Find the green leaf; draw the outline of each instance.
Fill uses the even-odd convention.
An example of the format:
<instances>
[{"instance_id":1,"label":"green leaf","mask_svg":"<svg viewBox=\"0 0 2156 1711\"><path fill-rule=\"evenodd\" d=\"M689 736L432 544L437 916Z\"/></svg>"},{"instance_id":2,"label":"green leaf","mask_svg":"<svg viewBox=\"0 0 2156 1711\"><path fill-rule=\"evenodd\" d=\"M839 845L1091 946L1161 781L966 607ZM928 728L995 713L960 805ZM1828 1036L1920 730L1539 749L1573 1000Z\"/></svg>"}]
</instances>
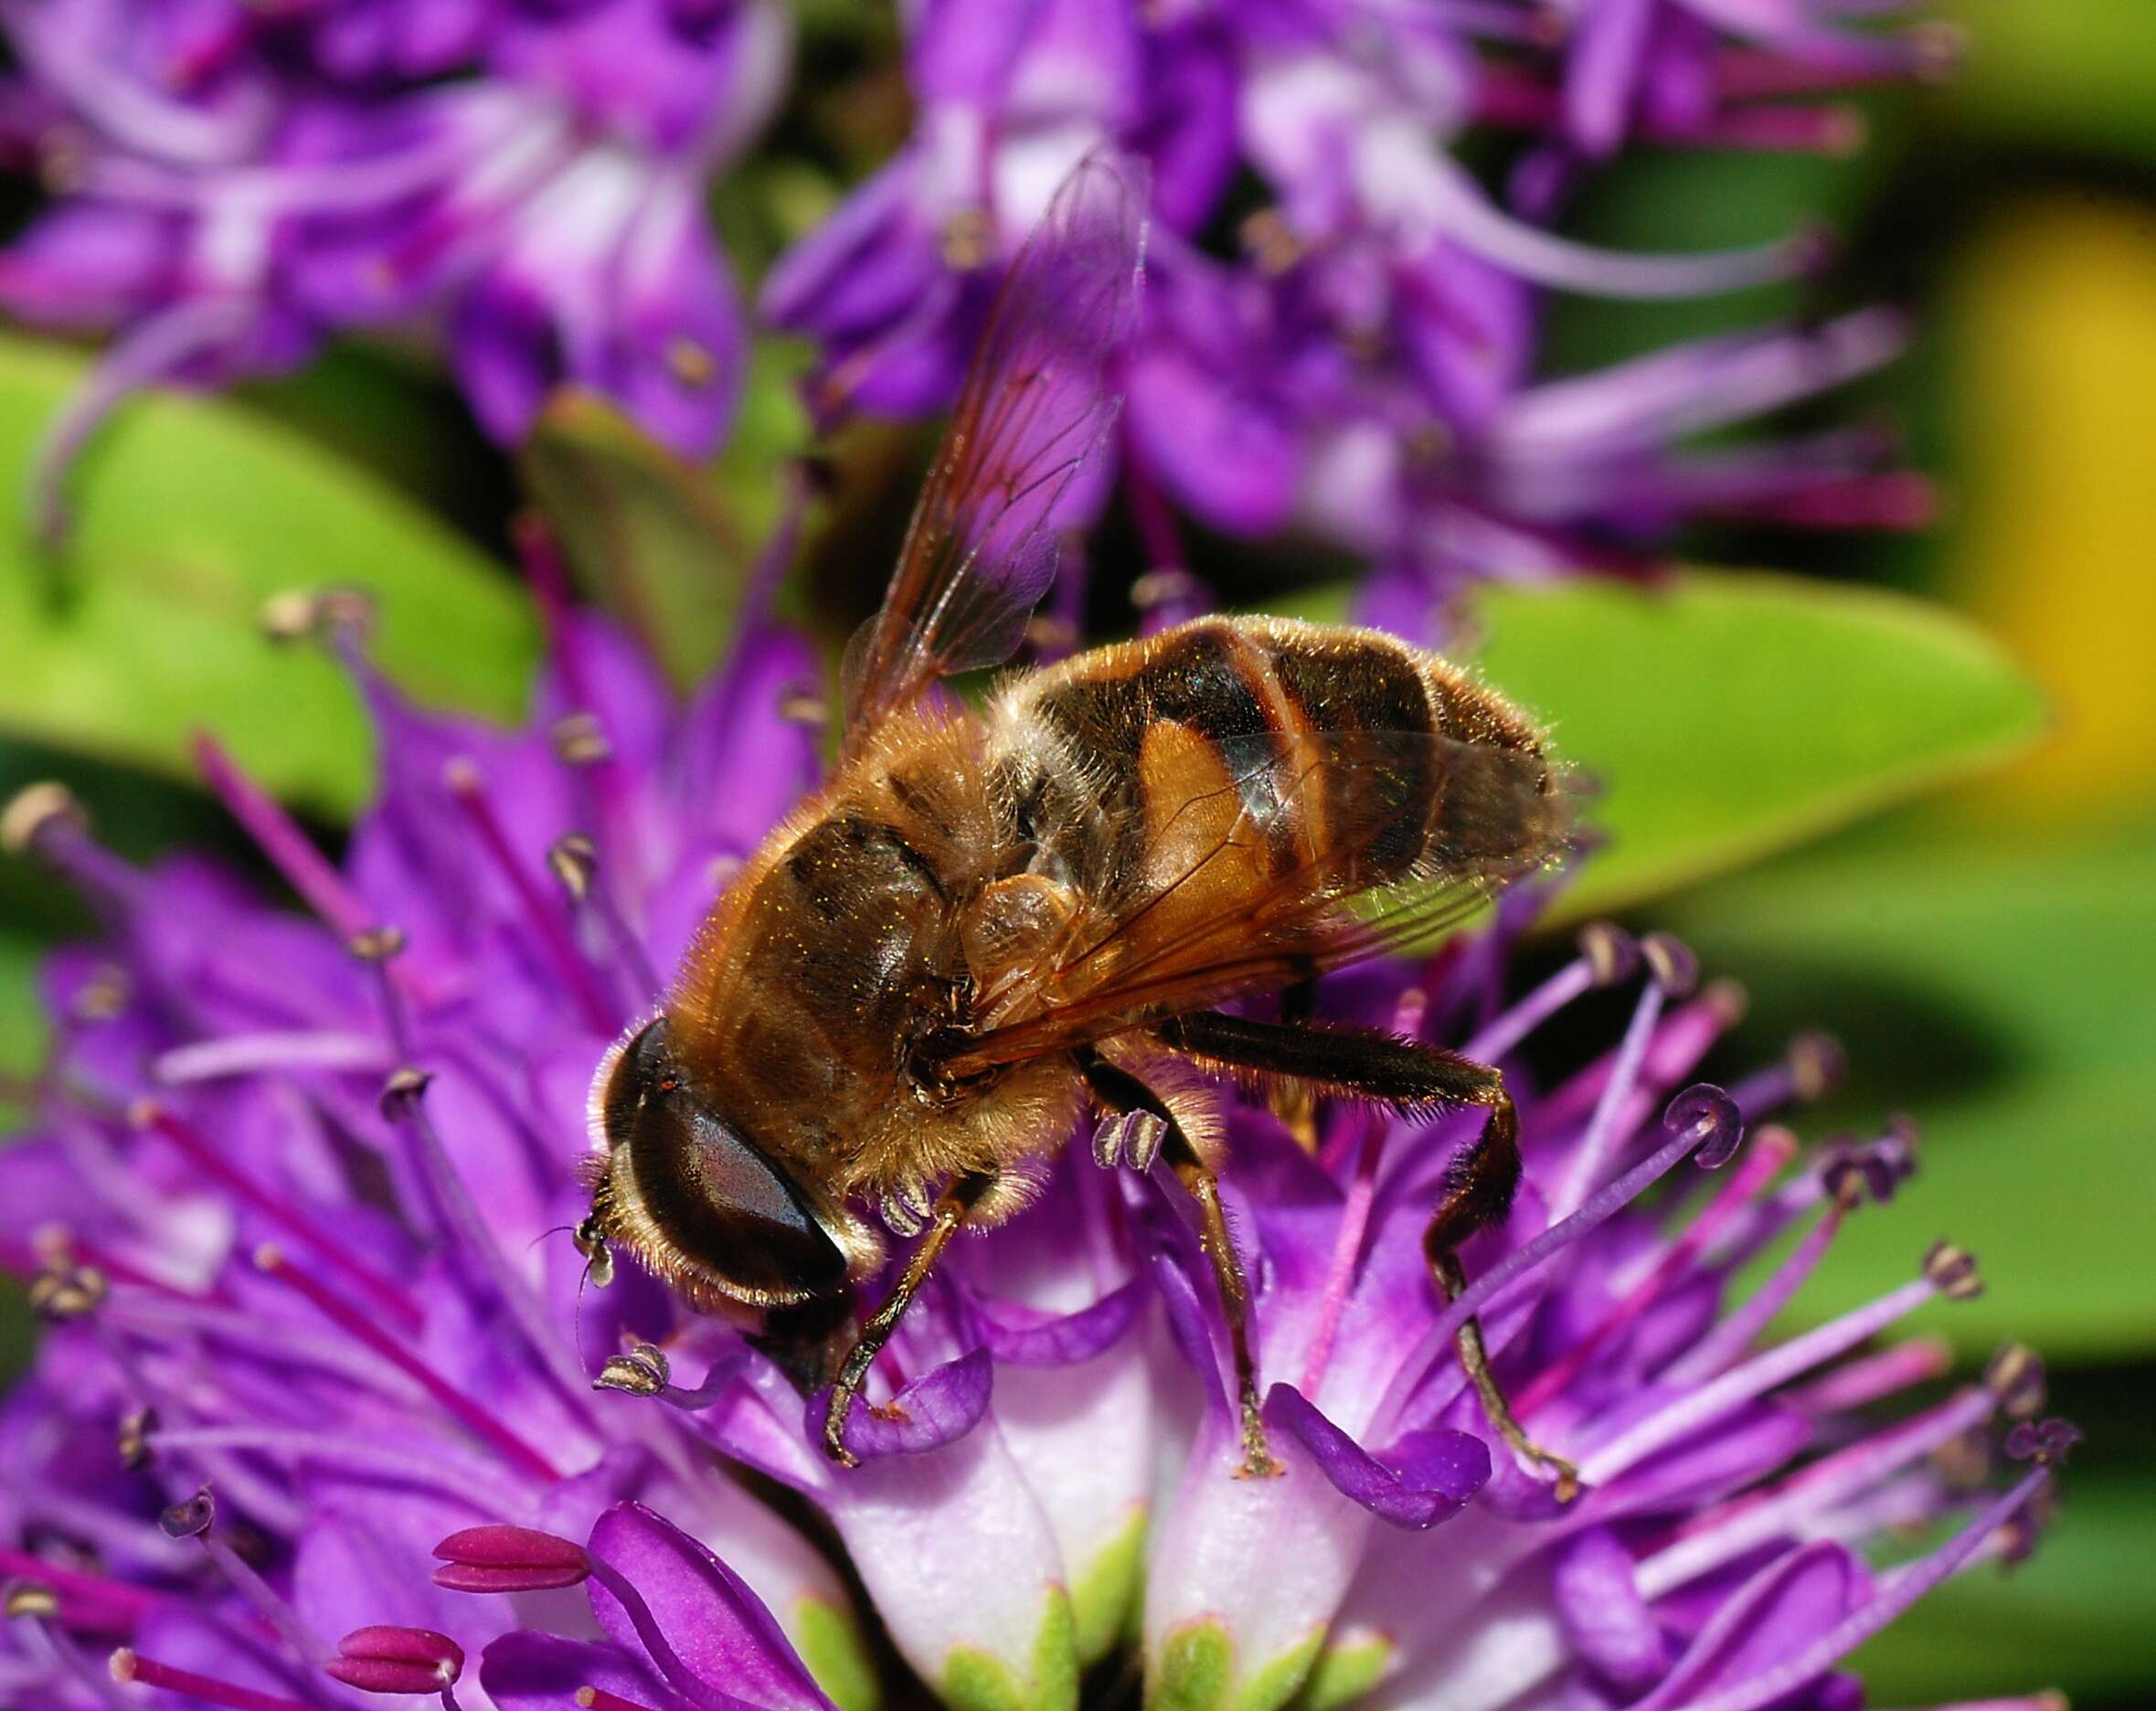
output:
<instances>
[{"instance_id":1,"label":"green leaf","mask_svg":"<svg viewBox=\"0 0 2156 1711\"><path fill-rule=\"evenodd\" d=\"M1981 1298L1927 1313L1923 1325L1977 1358L2009 1336L2029 1341L2052 1358L2109 1356L2156 1349L2156 1285L2146 1209L2156 1198L2156 1052L2151 1049L2149 994L2156 962L2156 826L2093 842L1985 843L1966 831L1875 832L1675 900L1656 917L1692 942L1710 968L1745 982L1753 1003L1729 1058L1774 1050L1799 1027L1824 1026L1842 1037L1853 1060L1851 1083L1820 1121L1871 1122L1906 1110L1924 1127L1921 1174L1889 1206L1867 1208L1846 1224L1832 1259L1795 1303L1803 1321L1821 1320L1908 1280L1928 1242L1945 1234L1979 1255L1988 1289Z\"/></svg>"},{"instance_id":2,"label":"green leaf","mask_svg":"<svg viewBox=\"0 0 2156 1711\"><path fill-rule=\"evenodd\" d=\"M1551 726L1556 749L1600 784L1588 816L1609 837L1559 903L1564 920L1601 913L1742 864L2002 760L2023 749L2042 728L2044 710L2034 690L1981 632L1942 611L1898 596L1763 573L1688 570L1651 590L1609 579L1492 588L1477 599L1467 628L1473 640L1465 655L1490 684ZM1306 615L1340 616L1346 597L1332 590L1295 607Z\"/></svg>"},{"instance_id":3,"label":"green leaf","mask_svg":"<svg viewBox=\"0 0 2156 1711\"><path fill-rule=\"evenodd\" d=\"M186 746L193 728L212 728L272 790L316 812L342 816L364 799L371 772L366 727L338 672L311 651L277 649L260 636L258 614L266 597L292 588L343 584L373 590L381 610L375 655L390 675L425 700L503 718L518 713L536 652L536 629L514 585L473 546L376 477L234 404L159 393L131 402L95 441L69 478L76 527L57 561L33 546L20 506L36 441L85 377L85 358L58 346L0 335L0 730L180 776L192 776Z\"/></svg>"},{"instance_id":4,"label":"green leaf","mask_svg":"<svg viewBox=\"0 0 2156 1711\"><path fill-rule=\"evenodd\" d=\"M724 458L708 472L686 463L656 442L612 403L592 393L563 392L551 402L523 450L521 463L528 485L586 591L645 639L677 682L690 683L710 667L733 632L756 545L772 530L781 501L781 466L807 449L811 433L792 385L802 363L798 346L759 340L753 353L739 420Z\"/></svg>"}]
</instances>

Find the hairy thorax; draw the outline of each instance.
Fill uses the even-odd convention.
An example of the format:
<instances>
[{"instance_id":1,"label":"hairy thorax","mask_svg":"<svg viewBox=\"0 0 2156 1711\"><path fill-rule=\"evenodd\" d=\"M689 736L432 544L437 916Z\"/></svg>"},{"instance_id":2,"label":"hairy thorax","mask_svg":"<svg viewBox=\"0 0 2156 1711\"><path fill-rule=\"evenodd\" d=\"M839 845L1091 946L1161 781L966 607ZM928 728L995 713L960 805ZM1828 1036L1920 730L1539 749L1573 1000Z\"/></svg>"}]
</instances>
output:
<instances>
[{"instance_id":1,"label":"hairy thorax","mask_svg":"<svg viewBox=\"0 0 2156 1711\"><path fill-rule=\"evenodd\" d=\"M1024 1064L966 1080L942 1075L938 1060L1010 996L1070 914L1064 887L1026 870L1028 849L991 788L978 726L964 718L926 714L897 722L773 834L737 877L695 946L669 1015L675 1041L706 1097L835 1213L844 1198L922 1200L960 1174L1000 1169L1008 1180L997 1199L1006 1209L1025 1197L1027 1163L1061 1143L1078 1110L1077 1079L1067 1057Z\"/></svg>"}]
</instances>

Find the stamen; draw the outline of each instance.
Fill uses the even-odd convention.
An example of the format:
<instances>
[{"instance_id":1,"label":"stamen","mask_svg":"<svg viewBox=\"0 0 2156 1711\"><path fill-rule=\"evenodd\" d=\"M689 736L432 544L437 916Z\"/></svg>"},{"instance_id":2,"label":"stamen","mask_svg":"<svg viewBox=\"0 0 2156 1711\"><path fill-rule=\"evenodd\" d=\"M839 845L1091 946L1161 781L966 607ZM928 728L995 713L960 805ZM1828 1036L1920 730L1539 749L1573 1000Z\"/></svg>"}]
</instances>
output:
<instances>
[{"instance_id":1,"label":"stamen","mask_svg":"<svg viewBox=\"0 0 2156 1711\"><path fill-rule=\"evenodd\" d=\"M165 1051L150 1061L152 1079L166 1086L270 1072L311 1069L376 1071L387 1066L387 1048L381 1040L366 1035L333 1030L292 1030L230 1036L200 1041Z\"/></svg>"},{"instance_id":2,"label":"stamen","mask_svg":"<svg viewBox=\"0 0 2156 1711\"><path fill-rule=\"evenodd\" d=\"M1527 1385L1513 1399L1514 1413L1524 1417L1564 1391L1612 1336L1635 1322L1678 1280L1685 1275L1726 1223L1779 1172L1798 1150L1797 1138L1785 1128L1771 1125L1758 1132L1743 1164L1650 1272L1559 1359Z\"/></svg>"},{"instance_id":3,"label":"stamen","mask_svg":"<svg viewBox=\"0 0 2156 1711\"><path fill-rule=\"evenodd\" d=\"M1843 1656L1896 1620L1921 1598L1951 1577L2030 1503L2053 1477L2049 1467L2040 1465L1986 1509L1945 1546L1890 1577L1869 1601L1791 1656L1747 1681L1691 1703L1684 1711L1759 1711L1819 1678Z\"/></svg>"},{"instance_id":4,"label":"stamen","mask_svg":"<svg viewBox=\"0 0 2156 1711\"><path fill-rule=\"evenodd\" d=\"M611 1036L621 1019L596 985L589 964L571 941L556 904L541 893L536 883L517 856L487 796L478 766L466 757L456 757L444 765L443 783L463 810L495 866L509 883L527 918L594 1033Z\"/></svg>"},{"instance_id":5,"label":"stamen","mask_svg":"<svg viewBox=\"0 0 2156 1711\"><path fill-rule=\"evenodd\" d=\"M1639 947L1633 937L1610 922L1593 922L1582 930L1577 939L1581 954L1488 1024L1461 1047L1464 1055L1482 1062L1493 1062L1510 1052L1535 1028L1588 991L1615 985L1629 978L1638 965Z\"/></svg>"},{"instance_id":6,"label":"stamen","mask_svg":"<svg viewBox=\"0 0 2156 1711\"><path fill-rule=\"evenodd\" d=\"M1636 1573L1641 1597L1650 1601L1786 1534L1804 1537L1800 1523L1876 1486L1946 1443L1984 1424L1996 1406L1994 1397L1982 1387L1972 1387L1911 1420L1862 1440L1801 1470L1773 1489L1739 1502L1728 1510L1682 1529L1675 1542L1639 1564Z\"/></svg>"},{"instance_id":7,"label":"stamen","mask_svg":"<svg viewBox=\"0 0 2156 1711\"><path fill-rule=\"evenodd\" d=\"M1590 1196L1577 1210L1553 1224L1492 1267L1458 1295L1396 1374L1375 1417L1384 1429L1372 1428L1378 1442L1398 1423L1398 1416L1435 1364L1450 1353L1460 1328L1509 1286L1600 1226L1693 1153L1715 1142L1739 1120L1724 1095L1724 1109L1707 1107L1689 1125L1673 1126L1673 1137L1644 1161Z\"/></svg>"},{"instance_id":8,"label":"stamen","mask_svg":"<svg viewBox=\"0 0 2156 1711\"><path fill-rule=\"evenodd\" d=\"M372 1625L351 1631L337 1642L337 1655L324 1664L324 1672L345 1684L366 1692L391 1694L443 1693L460 1679L465 1660L462 1648L448 1637L431 1630L388 1625Z\"/></svg>"},{"instance_id":9,"label":"stamen","mask_svg":"<svg viewBox=\"0 0 2156 1711\"><path fill-rule=\"evenodd\" d=\"M440 1540L432 1552L444 1565L431 1573L433 1583L446 1589L477 1593L510 1593L574 1586L582 1583L593 1571L593 1561L582 1546L557 1536L531 1528L505 1524L488 1524L460 1530Z\"/></svg>"},{"instance_id":10,"label":"stamen","mask_svg":"<svg viewBox=\"0 0 2156 1711\"><path fill-rule=\"evenodd\" d=\"M108 1607L131 1621L145 1616L159 1607L164 1596L133 1585L58 1565L5 1544L0 1544L0 1574L17 1577L87 1604Z\"/></svg>"},{"instance_id":11,"label":"stamen","mask_svg":"<svg viewBox=\"0 0 2156 1711\"><path fill-rule=\"evenodd\" d=\"M136 870L90 838L87 815L71 792L59 782L45 781L24 787L0 809L0 854L23 855L34 852L91 898L124 910L141 902L143 879Z\"/></svg>"},{"instance_id":12,"label":"stamen","mask_svg":"<svg viewBox=\"0 0 2156 1711\"><path fill-rule=\"evenodd\" d=\"M1580 1469L1582 1479L1590 1484L1602 1483L1739 1405L1855 1346L1953 1287L1946 1270L1928 1263L1925 1275L1833 1321L1733 1368L1637 1422L1586 1458Z\"/></svg>"},{"instance_id":13,"label":"stamen","mask_svg":"<svg viewBox=\"0 0 2156 1711\"><path fill-rule=\"evenodd\" d=\"M1720 1320L1660 1375L1664 1382L1685 1385L1705 1383L1741 1357L1818 1269L1838 1233L1845 1214L1840 1206L1832 1204L1747 1301Z\"/></svg>"},{"instance_id":14,"label":"stamen","mask_svg":"<svg viewBox=\"0 0 2156 1711\"><path fill-rule=\"evenodd\" d=\"M159 1516L159 1529L170 1539L194 1538L227 1582L260 1614L294 1654L310 1664L324 1656L326 1648L286 1602L215 1533L217 1507L210 1486L204 1483L194 1495L167 1507Z\"/></svg>"},{"instance_id":15,"label":"stamen","mask_svg":"<svg viewBox=\"0 0 2156 1711\"><path fill-rule=\"evenodd\" d=\"M1794 1102L1811 1103L1840 1086L1846 1075L1846 1057L1838 1042L1830 1036L1817 1031L1797 1035L1790 1042L1782 1060L1761 1069L1737 1082L1730 1090L1749 1121L1775 1112Z\"/></svg>"},{"instance_id":16,"label":"stamen","mask_svg":"<svg viewBox=\"0 0 2156 1711\"><path fill-rule=\"evenodd\" d=\"M271 865L316 915L344 941L349 943L377 929L377 916L276 801L243 773L220 745L207 733L196 734L193 750L207 784Z\"/></svg>"},{"instance_id":17,"label":"stamen","mask_svg":"<svg viewBox=\"0 0 2156 1711\"><path fill-rule=\"evenodd\" d=\"M640 1004L662 991L665 985L638 934L634 931L599 870L597 851L591 840L582 833L570 833L558 839L548 851L548 866L574 903L590 909L632 983Z\"/></svg>"},{"instance_id":18,"label":"stamen","mask_svg":"<svg viewBox=\"0 0 2156 1711\"><path fill-rule=\"evenodd\" d=\"M1862 1408L1916 1385L1936 1381L1953 1369L1952 1346L1940 1339L1922 1337L1853 1360L1809 1384L1785 1390L1780 1400L1797 1411L1821 1419Z\"/></svg>"},{"instance_id":19,"label":"stamen","mask_svg":"<svg viewBox=\"0 0 2156 1711\"><path fill-rule=\"evenodd\" d=\"M143 1100L132 1106L129 1115L134 1128L151 1130L179 1151L196 1169L303 1242L408 1332L417 1331L423 1323L423 1312L409 1294L360 1259L300 1206L265 1189L175 1113L154 1100Z\"/></svg>"},{"instance_id":20,"label":"stamen","mask_svg":"<svg viewBox=\"0 0 2156 1711\"><path fill-rule=\"evenodd\" d=\"M229 1707L231 1711L319 1711L317 1707L167 1664L124 1647L112 1652L110 1662L111 1679L121 1684L137 1683L186 1695L213 1706Z\"/></svg>"},{"instance_id":21,"label":"stamen","mask_svg":"<svg viewBox=\"0 0 2156 1711\"><path fill-rule=\"evenodd\" d=\"M254 1256L258 1268L292 1287L333 1323L412 1378L447 1413L527 1476L551 1485L562 1477L558 1470L527 1443L324 1284L292 1264L274 1245L264 1245Z\"/></svg>"},{"instance_id":22,"label":"stamen","mask_svg":"<svg viewBox=\"0 0 2156 1711\"><path fill-rule=\"evenodd\" d=\"M488 1222L481 1215L463 1179L432 1122L423 1094L428 1078L414 1070L420 1080L407 1083L393 1117L415 1141L419 1166L458 1251L475 1257L517 1328L570 1408L589 1420L583 1366L558 1339L552 1321L525 1279L510 1264Z\"/></svg>"},{"instance_id":23,"label":"stamen","mask_svg":"<svg viewBox=\"0 0 2156 1711\"><path fill-rule=\"evenodd\" d=\"M1552 1210L1562 1215L1577 1207L1588 1196L1607 1166L1618 1142L1616 1117L1637 1083L1640 1068L1668 994L1660 979L1652 975L1642 990L1619 1047L1616 1057L1565 1179L1552 1201Z\"/></svg>"},{"instance_id":24,"label":"stamen","mask_svg":"<svg viewBox=\"0 0 2156 1711\"><path fill-rule=\"evenodd\" d=\"M0 1612L25 1634L31 1655L70 1678L96 1701L117 1711L127 1711L113 1683L97 1674L59 1624L62 1609L48 1588L25 1584L5 1588L0 1601Z\"/></svg>"}]
</instances>

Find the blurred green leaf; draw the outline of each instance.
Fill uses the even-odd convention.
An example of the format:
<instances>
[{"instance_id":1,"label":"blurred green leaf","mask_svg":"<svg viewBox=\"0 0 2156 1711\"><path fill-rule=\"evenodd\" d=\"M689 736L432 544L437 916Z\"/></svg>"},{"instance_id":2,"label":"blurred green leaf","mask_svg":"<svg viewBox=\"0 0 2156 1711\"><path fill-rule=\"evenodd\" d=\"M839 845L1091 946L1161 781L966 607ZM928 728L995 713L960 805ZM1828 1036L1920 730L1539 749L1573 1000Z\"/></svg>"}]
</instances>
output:
<instances>
[{"instance_id":1,"label":"blurred green leaf","mask_svg":"<svg viewBox=\"0 0 2156 1711\"><path fill-rule=\"evenodd\" d=\"M1898 596L1760 573L1689 570L1652 589L1608 580L1492 588L1477 598L1470 622L1471 661L1492 685L1551 725L1556 749L1600 784L1588 817L1609 837L1560 901L1559 919L1601 913L1747 862L1996 762L2023 748L2042 728L2044 710L2031 685L1981 632L1944 611ZM1305 615L1339 617L1348 597L1333 590L1289 604Z\"/></svg>"},{"instance_id":2,"label":"blurred green leaf","mask_svg":"<svg viewBox=\"0 0 2156 1711\"><path fill-rule=\"evenodd\" d=\"M613 403L586 391L558 394L526 444L521 461L526 483L587 592L644 639L678 683L688 683L709 668L732 633L755 546L771 530L781 501L780 472L786 460L805 452L811 434L792 386L802 360L792 345L758 341L738 420L724 457L709 471L691 466L657 443Z\"/></svg>"},{"instance_id":3,"label":"blurred green leaf","mask_svg":"<svg viewBox=\"0 0 2156 1711\"><path fill-rule=\"evenodd\" d=\"M13 1083L26 1079L36 1071L46 1034L36 998L37 959L43 948L28 935L0 926L0 1135L18 1121L24 1113L13 1100Z\"/></svg>"},{"instance_id":4,"label":"blurred green leaf","mask_svg":"<svg viewBox=\"0 0 2156 1711\"><path fill-rule=\"evenodd\" d=\"M2120 1704L2145 1704L2129 1690L2143 1686L2156 1670L2156 1610L2147 1569L2150 1537L2156 1532L2156 1476L2107 1472L2095 1446L2076 1457L2064 1478L2064 1508L2055 1525L2045 1532L2034 1559L2011 1569L1979 1568L1942 1588L1852 1657L1850 1666L1864 1677L1870 1704L1921 1704L2066 1686L2077 1708L2097 1695L2120 1695Z\"/></svg>"},{"instance_id":5,"label":"blurred green leaf","mask_svg":"<svg viewBox=\"0 0 2156 1711\"><path fill-rule=\"evenodd\" d=\"M133 401L94 442L70 477L76 528L57 562L35 547L19 508L35 442L85 375L84 358L56 346L0 335L0 730L186 777L188 732L210 727L269 787L316 812L342 816L364 799L371 771L366 727L339 673L310 650L276 649L261 637L258 614L266 597L289 588L344 584L372 590L382 610L374 654L393 677L425 700L504 718L518 712L536 651L536 630L515 588L473 547L377 479L245 409L215 401L160 394Z\"/></svg>"},{"instance_id":6,"label":"blurred green leaf","mask_svg":"<svg viewBox=\"0 0 2156 1711\"><path fill-rule=\"evenodd\" d=\"M1983 843L1961 834L1878 831L1675 900L1656 917L1692 941L1710 967L1744 980L1754 1000L1733 1057L1772 1048L1800 1026L1826 1026L1845 1040L1853 1061L1852 1081L1827 1116L1872 1122L1898 1109L1917 1116L1925 1132L1922 1175L1889 1206L1867 1209L1844 1227L1834 1258L1796 1302L1805 1321L1825 1318L1908 1280L1928 1242L1945 1234L1979 1254L1989 1288L1981 1298L1928 1316L1928 1327L1975 1356L2014 1336L2057 1358L2110 1356L2156 1348L2156 1269L2150 1264L2156 1195L2156 1051L2151 1048L2151 983L2156 962L2156 826L2093 842Z\"/></svg>"},{"instance_id":7,"label":"blurred green leaf","mask_svg":"<svg viewBox=\"0 0 2156 1711\"><path fill-rule=\"evenodd\" d=\"M2156 36L2146 0L1942 0L1938 14L1965 27L1970 44L1965 63L1932 100L1937 109L1960 121L2034 136L2044 142L2114 150L2146 158L2156 152Z\"/></svg>"}]
</instances>

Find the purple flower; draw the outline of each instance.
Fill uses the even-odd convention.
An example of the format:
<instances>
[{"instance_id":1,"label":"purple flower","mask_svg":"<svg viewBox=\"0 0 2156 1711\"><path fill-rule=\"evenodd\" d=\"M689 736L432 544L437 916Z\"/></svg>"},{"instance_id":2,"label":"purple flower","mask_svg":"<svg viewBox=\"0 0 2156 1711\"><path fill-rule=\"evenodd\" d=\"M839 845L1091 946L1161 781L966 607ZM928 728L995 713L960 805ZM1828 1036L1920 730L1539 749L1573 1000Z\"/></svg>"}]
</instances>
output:
<instances>
[{"instance_id":1,"label":"purple flower","mask_svg":"<svg viewBox=\"0 0 2156 1711\"><path fill-rule=\"evenodd\" d=\"M976 6L972 0L929 0L910 14L906 66L919 111L912 138L767 276L760 304L774 324L813 336L823 355L809 390L818 413L924 414L948 403L999 274L1070 160L1105 139L1148 156L1156 186L1145 324L1129 367L1124 472L1158 569L1182 564L1163 495L1216 531L1260 539L1299 526L1377 560L1386 584L1378 607L1398 626L1428 635L1450 596L1472 579L1654 566L1683 523L1733 515L1811 527L1911 527L1929 516L1929 491L1877 432L1690 452L1687 434L1741 423L1870 370L1899 347L1888 317L1875 311L1816 334L1780 329L1683 347L1575 382L1537 382L1540 294L1553 289L1632 299L1699 295L1792 275L1824 253L1811 236L1717 255L1631 256L1591 250L1548 228L1559 196L1595 150L1569 136L1558 77L1588 79L1604 107L1614 16L1676 14L1640 77L1655 90L1656 137L1673 132L1682 51L1710 55L1719 103L1800 77L1859 82L1928 61L1935 42L1809 28L1806 5L1681 7L1673 0L1597 0L1555 55L1525 7L1287 0L1234 6L1073 0ZM1495 119L1552 130L1556 139L1523 166L1513 208L1489 198L1450 151L1471 123ZM1232 262L1207 250L1239 169L1253 175L1269 202L1241 221ZM1717 144L1743 127L1716 105L1691 131ZM1767 44L1734 58L1705 16ZM1797 110L1746 105L1743 119L1762 133Z\"/></svg>"},{"instance_id":2,"label":"purple flower","mask_svg":"<svg viewBox=\"0 0 2156 1711\"><path fill-rule=\"evenodd\" d=\"M269 8L230 0L10 0L0 14L21 63L5 88L7 152L33 162L58 193L0 260L0 310L38 327L116 335L97 373L48 437L34 477L40 523L49 535L63 526L57 484L76 448L120 399L152 381L213 385L302 363L328 334L356 328L414 330L440 341L483 428L505 443L521 438L555 387L583 386L614 399L654 435L686 456L709 454L725 436L738 394L746 335L729 271L703 207L706 186L755 140L784 88L791 45L787 12L773 0L598 0L568 7L537 0L306 0Z\"/></svg>"},{"instance_id":3,"label":"purple flower","mask_svg":"<svg viewBox=\"0 0 2156 1711\"><path fill-rule=\"evenodd\" d=\"M1941 1243L1881 1299L1789 1342L1765 1333L1864 1202L1897 1192L1914 1160L1906 1129L1807 1150L1772 1118L1832 1080L1833 1054L1816 1039L1722 1090L1693 1079L1737 1007L1673 941L1590 929L1572 962L1508 999L1504 949L1538 898L1430 961L1335 979L1327 1007L1514 1065L1530 1180L1507 1227L1478 1240L1468 1296L1444 1305L1419 1248L1429 1205L1471 1118L1424 1129L1339 1110L1305 1136L1264 1108L1226 1103L1230 1209L1252 1260L1254 1333L1279 1474L1242 1478L1223 1328L1192 1224L1120 1123L1072 1148L1029 1211L954 1253L906 1321L849 1428L853 1471L822 1454L819 1411L741 1332L577 1250L585 1089L611 1039L646 1007L724 877L817 775L813 654L759 614L723 674L684 705L604 622L549 604L550 659L529 728L498 731L414 709L368 669L351 602L324 599L278 614L335 649L375 717L383 786L335 865L206 739L203 774L307 909L280 910L205 863L133 868L106 851L57 787L25 792L0 815L0 842L45 861L96 907L102 931L46 970L56 1041L29 1136L0 1154L0 1192L16 1210L0 1249L48 1322L34 1368L0 1409L0 1694L67 1711L122 1706L106 1674L254 1711L349 1705L346 1692L439 1692L447 1706L866 1711L887 1684L846 1586L863 1589L898 1659L953 1706L1074 1707L1087 1666L1133 1645L1154 1694L1192 1707L1643 1706L1653 1711L1845 1711L1862 1701L1843 1656L1949 1575L2024 1548L2072 1430L2038 1423L2041 1372L2023 1352L1880 1428L1863 1410L1943 1376L1939 1345L1882 1336L1976 1290L1974 1260ZM1517 1059L1522 1042L1593 993L1632 988L1630 1018L1607 1053L1536 1092ZM1471 1311L1514 1406L1572 1473L1522 1457L1490 1426L1454 1338ZM1887 1568L1869 1552L1915 1523L1945 1541Z\"/></svg>"}]
</instances>

